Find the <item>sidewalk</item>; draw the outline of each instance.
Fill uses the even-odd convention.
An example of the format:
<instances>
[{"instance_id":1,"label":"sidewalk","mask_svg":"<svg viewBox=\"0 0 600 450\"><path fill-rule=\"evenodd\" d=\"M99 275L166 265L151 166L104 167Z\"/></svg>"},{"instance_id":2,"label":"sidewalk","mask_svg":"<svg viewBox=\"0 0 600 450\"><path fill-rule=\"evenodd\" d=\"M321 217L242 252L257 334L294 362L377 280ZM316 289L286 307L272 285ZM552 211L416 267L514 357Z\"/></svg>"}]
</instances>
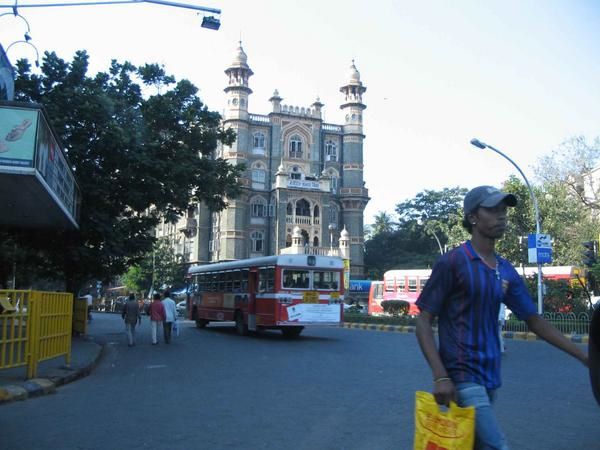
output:
<instances>
[{"instance_id":1,"label":"sidewalk","mask_svg":"<svg viewBox=\"0 0 600 450\"><path fill-rule=\"evenodd\" d=\"M56 387L76 380L89 374L101 356L102 347L90 338L84 336L72 337L71 352L71 366L66 368L64 356L41 362L38 366L37 378L26 380L27 366L0 370L0 404L16 400L23 400L28 398L55 392Z\"/></svg>"},{"instance_id":2,"label":"sidewalk","mask_svg":"<svg viewBox=\"0 0 600 450\"><path fill-rule=\"evenodd\" d=\"M376 331L395 332L408 333L415 333L415 326L407 325L388 325L344 322L342 327L347 328L358 329ZM523 332L503 331L502 334L505 339L526 340L530 341L533 340L541 340L538 336L530 332ZM575 343L582 344L588 344L589 340L589 336L587 334L583 335L575 334L564 334L568 339Z\"/></svg>"}]
</instances>

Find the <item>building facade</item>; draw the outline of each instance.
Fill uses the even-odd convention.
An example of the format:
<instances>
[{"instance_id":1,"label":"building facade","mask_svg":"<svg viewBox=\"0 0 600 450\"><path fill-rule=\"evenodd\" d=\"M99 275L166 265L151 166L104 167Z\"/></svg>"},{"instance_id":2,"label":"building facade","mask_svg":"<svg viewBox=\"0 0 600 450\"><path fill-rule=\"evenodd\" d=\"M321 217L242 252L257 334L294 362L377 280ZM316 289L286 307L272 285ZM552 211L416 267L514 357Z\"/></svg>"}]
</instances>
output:
<instances>
[{"instance_id":1,"label":"building facade","mask_svg":"<svg viewBox=\"0 0 600 450\"><path fill-rule=\"evenodd\" d=\"M299 232L305 249L316 253L338 247L341 233L347 238L352 278L362 278L364 274L364 243L363 222L364 210L369 199L363 176L363 112L366 107L362 99L365 89L353 61L344 85L340 87L342 108L345 118L344 124L329 124L322 120L322 104L318 98L308 107L282 105L282 98L276 90L270 99L272 110L268 115L249 113L249 105L252 92L250 79L253 74L246 55L240 43L232 62L226 70L226 107L223 119L224 127L233 129L238 137L231 146L219 146L215 155L234 165L244 164L246 169L241 179L242 193L238 198L228 200L228 208L218 213L211 213L202 204L190 208L187 217L174 227L165 224L157 235L171 236L175 250L191 263L208 263L277 254L292 246L293 236Z\"/></svg>"}]
</instances>

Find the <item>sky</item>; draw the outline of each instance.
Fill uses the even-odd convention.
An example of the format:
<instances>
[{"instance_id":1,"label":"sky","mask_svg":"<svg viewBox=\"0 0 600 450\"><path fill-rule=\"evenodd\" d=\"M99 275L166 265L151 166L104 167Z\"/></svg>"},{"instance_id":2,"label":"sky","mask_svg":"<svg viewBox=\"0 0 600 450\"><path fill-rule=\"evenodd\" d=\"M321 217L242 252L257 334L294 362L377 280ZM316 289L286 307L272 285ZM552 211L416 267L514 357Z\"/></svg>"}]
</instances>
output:
<instances>
[{"instance_id":1,"label":"sky","mask_svg":"<svg viewBox=\"0 0 600 450\"><path fill-rule=\"evenodd\" d=\"M307 107L320 97L326 122L343 124L341 86L347 82L349 66L353 59L367 89L364 95L364 177L371 199L365 211L365 223L372 223L374 214L384 211L393 214L396 204L414 197L418 192L458 186L470 188L483 184L499 185L512 174L519 176L517 170L497 153L472 147L468 142L475 137L501 150L518 164L531 182L535 182L532 166L571 136L582 135L593 141L600 133L600 3L594 0L509 0L469 1L342 0L316 1L254 0L188 1L195 5L221 9L221 27L217 32L200 27L201 17L193 10L148 4L24 8L28 4L44 4L44 0L18 1L18 12L28 21L33 43L41 54L51 50L68 61L77 50L86 49L90 56L90 75L107 69L111 60L164 64L166 71L178 79L187 78L199 88L199 96L210 109L222 112L225 105L226 69L232 61L240 38L252 70L249 112L266 115L272 110L268 100L277 88L284 104ZM8 8L1 8L0 42L6 50L11 43L21 39L28 26ZM8 52L9 60L36 58L33 47L15 43ZM1 6L13 5L12 1L0 0Z\"/></svg>"}]
</instances>

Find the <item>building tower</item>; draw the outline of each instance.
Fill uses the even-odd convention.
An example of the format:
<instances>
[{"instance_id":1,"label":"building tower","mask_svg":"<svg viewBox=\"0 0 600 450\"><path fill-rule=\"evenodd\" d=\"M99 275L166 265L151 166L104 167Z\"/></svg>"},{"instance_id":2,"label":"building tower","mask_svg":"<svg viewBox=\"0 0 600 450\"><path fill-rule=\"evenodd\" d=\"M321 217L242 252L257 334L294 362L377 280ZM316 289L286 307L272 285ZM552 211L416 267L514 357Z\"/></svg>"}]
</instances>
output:
<instances>
[{"instance_id":1,"label":"building tower","mask_svg":"<svg viewBox=\"0 0 600 450\"><path fill-rule=\"evenodd\" d=\"M249 96L252 92L249 86L249 78L254 74L247 62L247 56L240 41L233 60L225 72L228 78L228 86L224 89L227 99L227 106L225 111L223 124L225 128L232 128L236 133L237 137L234 143L229 147L224 147L222 156L232 165L247 164L247 152L250 146L249 137L249 119L248 108ZM248 253L244 251L246 234L244 221L248 208L248 194L245 188L240 197L228 201L229 207L213 217L212 252L213 258L221 261L238 259L246 257ZM249 180L244 177L241 181L243 188L249 187Z\"/></svg>"},{"instance_id":2,"label":"building tower","mask_svg":"<svg viewBox=\"0 0 600 450\"><path fill-rule=\"evenodd\" d=\"M368 191L365 187L363 176L363 141L365 137L363 133L363 111L366 107L362 100L362 95L366 90L360 79L360 74L356 68L353 59L348 75L348 82L339 89L344 95L344 102L340 107L344 114L345 119L343 129L343 155L342 168L343 176L339 195L342 206L342 220L349 234L350 242L351 277L355 279L364 277L364 235L363 226L364 210L369 200Z\"/></svg>"}]
</instances>

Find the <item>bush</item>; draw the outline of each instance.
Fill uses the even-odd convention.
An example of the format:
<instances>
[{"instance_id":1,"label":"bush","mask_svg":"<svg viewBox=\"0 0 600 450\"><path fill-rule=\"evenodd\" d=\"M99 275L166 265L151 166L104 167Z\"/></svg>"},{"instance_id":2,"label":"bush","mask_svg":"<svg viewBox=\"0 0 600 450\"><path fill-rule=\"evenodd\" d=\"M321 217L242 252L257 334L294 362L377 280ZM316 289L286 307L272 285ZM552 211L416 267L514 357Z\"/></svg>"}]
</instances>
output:
<instances>
[{"instance_id":1,"label":"bush","mask_svg":"<svg viewBox=\"0 0 600 450\"><path fill-rule=\"evenodd\" d=\"M406 315L409 310L409 303L405 301L399 300L386 300L381 302L382 307L384 312L393 316Z\"/></svg>"}]
</instances>

